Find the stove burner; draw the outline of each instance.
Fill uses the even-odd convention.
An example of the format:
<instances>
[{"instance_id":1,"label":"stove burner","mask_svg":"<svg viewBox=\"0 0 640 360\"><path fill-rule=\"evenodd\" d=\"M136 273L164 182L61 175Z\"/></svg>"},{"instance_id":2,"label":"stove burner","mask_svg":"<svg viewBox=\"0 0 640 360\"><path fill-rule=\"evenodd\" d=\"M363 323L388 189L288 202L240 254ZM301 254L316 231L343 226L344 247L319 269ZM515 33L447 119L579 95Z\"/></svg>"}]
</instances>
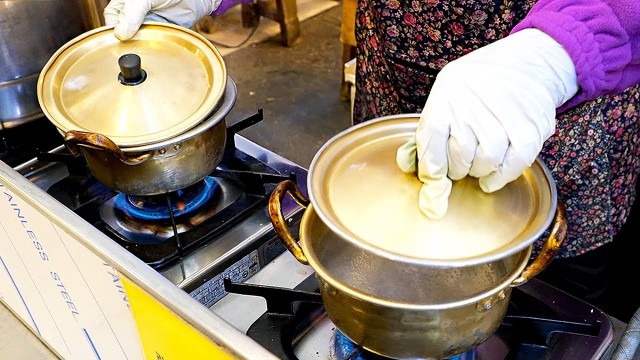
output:
<instances>
[{"instance_id":1,"label":"stove burner","mask_svg":"<svg viewBox=\"0 0 640 360\"><path fill-rule=\"evenodd\" d=\"M180 234L196 227L236 202L242 195L242 190L227 179L221 178L207 177L204 181L184 190L180 194L172 193L172 205L175 225L171 219L166 195L159 195L151 197L136 197L119 194L100 205L100 217L111 229L122 236L123 240L129 243L143 245L159 244L174 236L176 231Z\"/></svg>"},{"instance_id":2,"label":"stove burner","mask_svg":"<svg viewBox=\"0 0 640 360\"><path fill-rule=\"evenodd\" d=\"M173 216L176 218L189 213L198 209L210 200L213 196L218 184L213 178L209 177L191 186L184 189L178 190L171 194L166 194L150 196L136 196L126 195L121 193L117 195L114 201L114 205L116 209L133 218L145 221L150 221L167 220L171 218L167 198L169 195L173 211Z\"/></svg>"},{"instance_id":3,"label":"stove burner","mask_svg":"<svg viewBox=\"0 0 640 360\"><path fill-rule=\"evenodd\" d=\"M155 197L136 197L120 195L95 179L88 168L85 157L74 157L64 146L55 126L50 125L57 137L44 132L43 139L58 139L56 146L36 147L33 155L15 169L97 229L138 258L160 272L186 291L191 292L197 289L216 291L214 278L228 269L232 262L241 259L259 257L259 266L268 263L285 249L272 235L266 207L273 187L284 180L296 180L297 175L306 179L307 170L237 135L241 131L263 120L263 113L261 108L258 113L228 126L222 160L205 181L178 193ZM10 150L10 155L23 149L13 149L7 141L5 130L0 130L0 161L6 160L5 150ZM295 227L301 214L299 207L292 201L286 206L290 221L295 218ZM227 90L235 92L235 86L229 78ZM16 141L26 145L43 145L39 142ZM33 128L24 133L33 136Z\"/></svg>"},{"instance_id":4,"label":"stove burner","mask_svg":"<svg viewBox=\"0 0 640 360\"><path fill-rule=\"evenodd\" d=\"M334 338L335 354L337 360L383 360L392 359L369 352L357 345L349 339L340 331L336 329ZM455 356L448 359L449 360L475 360L477 352L474 349L469 351Z\"/></svg>"},{"instance_id":5,"label":"stove burner","mask_svg":"<svg viewBox=\"0 0 640 360\"><path fill-rule=\"evenodd\" d=\"M506 316L496 333L471 351L453 357L447 360L493 360L498 359L521 360L539 359L556 360L572 359L589 360L601 359L614 339L613 324L606 314L588 304L532 278L528 283L513 289ZM316 278L312 274L293 290L268 286L242 283L233 283L228 279L224 280L225 290L230 293L264 297L267 303L267 311L252 324L247 331L248 335L281 359L299 359L308 358L326 343L333 351L327 355L329 359L385 360L385 358L368 353L363 355L351 349L357 347L338 331L324 312Z\"/></svg>"}]
</instances>

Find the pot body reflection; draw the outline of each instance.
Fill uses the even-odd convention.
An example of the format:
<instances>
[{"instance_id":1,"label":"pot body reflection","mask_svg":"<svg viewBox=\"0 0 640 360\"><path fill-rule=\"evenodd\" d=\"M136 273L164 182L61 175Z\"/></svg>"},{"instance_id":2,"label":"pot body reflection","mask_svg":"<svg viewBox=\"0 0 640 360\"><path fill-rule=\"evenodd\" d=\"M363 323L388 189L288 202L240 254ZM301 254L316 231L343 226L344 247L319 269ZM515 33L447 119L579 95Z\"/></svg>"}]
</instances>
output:
<instances>
[{"instance_id":1,"label":"pot body reflection","mask_svg":"<svg viewBox=\"0 0 640 360\"><path fill-rule=\"evenodd\" d=\"M116 191L131 195L154 195L166 193L185 188L205 178L219 165L223 158L227 137L227 131L225 118L235 103L237 90L234 82L228 77L224 96L220 104L210 117L194 128L177 137L154 144L130 148L121 148L101 134L76 131L68 131L65 135L65 144L72 153L84 155L90 170L97 180Z\"/></svg>"},{"instance_id":2,"label":"pot body reflection","mask_svg":"<svg viewBox=\"0 0 640 360\"><path fill-rule=\"evenodd\" d=\"M435 310L430 310L383 306L350 295L334 287L328 282L320 278L323 302L328 315L337 328L351 340L368 351L385 356L401 359L408 358L448 358L475 348L483 342L497 330L506 313L511 293L511 287L501 292L503 299L484 312L478 311L475 303L454 307Z\"/></svg>"},{"instance_id":3,"label":"pot body reflection","mask_svg":"<svg viewBox=\"0 0 640 360\"><path fill-rule=\"evenodd\" d=\"M111 188L129 195L156 195L174 191L185 188L201 180L211 173L222 160L226 138L226 127L224 121L220 121L216 125L193 138L144 153L149 155L148 159L136 164L127 164L108 151L87 146L82 147L82 152L92 173L98 181Z\"/></svg>"}]
</instances>

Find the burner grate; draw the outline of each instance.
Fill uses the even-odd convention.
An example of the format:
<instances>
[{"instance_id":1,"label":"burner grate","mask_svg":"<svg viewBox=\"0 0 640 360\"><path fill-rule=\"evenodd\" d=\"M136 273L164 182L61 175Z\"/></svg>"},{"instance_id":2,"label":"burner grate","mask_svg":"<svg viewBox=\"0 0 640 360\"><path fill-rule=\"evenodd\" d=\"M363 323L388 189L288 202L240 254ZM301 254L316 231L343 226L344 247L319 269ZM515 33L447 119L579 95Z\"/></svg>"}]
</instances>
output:
<instances>
[{"instance_id":1,"label":"burner grate","mask_svg":"<svg viewBox=\"0 0 640 360\"><path fill-rule=\"evenodd\" d=\"M363 349L346 337L343 333L338 330L336 330L334 339L336 360L392 360L392 359L369 352ZM446 360L477 360L477 351L473 349L469 351L452 357Z\"/></svg>"},{"instance_id":2,"label":"burner grate","mask_svg":"<svg viewBox=\"0 0 640 360\"><path fill-rule=\"evenodd\" d=\"M613 332L610 321L605 314L587 304L534 279L522 286L514 288L507 314L497 332L481 345L471 351L458 355L450 360L492 360L501 359L518 360L545 359L551 360L578 359L600 359L613 340ZM276 288L262 285L236 284L225 278L225 287L227 292L246 295L261 296L267 300L267 312L254 322L247 332L249 336L281 358L294 360L298 359L294 352L294 344L322 319L326 319L315 277L311 275L297 288L305 291ZM385 358L367 352L359 348L335 329L333 343L336 345L331 358L355 360L381 360Z\"/></svg>"},{"instance_id":3,"label":"burner grate","mask_svg":"<svg viewBox=\"0 0 640 360\"><path fill-rule=\"evenodd\" d=\"M49 121L44 117L10 128L3 128L0 122L0 160L12 167L14 167L36 157L40 152L49 150L55 147L62 145L63 139L55 126Z\"/></svg>"}]
</instances>

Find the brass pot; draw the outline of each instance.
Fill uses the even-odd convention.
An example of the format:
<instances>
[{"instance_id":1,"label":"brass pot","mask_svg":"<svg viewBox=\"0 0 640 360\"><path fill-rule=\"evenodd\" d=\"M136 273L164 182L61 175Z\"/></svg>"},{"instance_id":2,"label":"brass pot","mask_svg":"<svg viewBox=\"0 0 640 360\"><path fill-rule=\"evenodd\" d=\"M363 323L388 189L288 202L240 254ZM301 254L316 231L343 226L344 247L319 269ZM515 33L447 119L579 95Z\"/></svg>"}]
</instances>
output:
<instances>
[{"instance_id":1,"label":"brass pot","mask_svg":"<svg viewBox=\"0 0 640 360\"><path fill-rule=\"evenodd\" d=\"M170 24L149 22L144 24L131 40L121 41L114 37L113 27L102 27L85 33L68 42L53 55L42 70L38 80L38 99L43 112L64 136L65 144L74 155L84 154L91 171L98 181L116 190L132 195L153 195L177 190L193 184L207 176L221 161L226 141L225 117L236 101L236 85L227 77L225 64L220 53L209 41L194 31Z\"/></svg>"},{"instance_id":2,"label":"brass pot","mask_svg":"<svg viewBox=\"0 0 640 360\"><path fill-rule=\"evenodd\" d=\"M564 206L558 203L554 184L547 169L539 160L517 180L496 193L486 194L480 190L476 179L468 178L454 183L447 216L440 220L430 220L419 213L417 197L421 184L415 176L404 174L395 166L395 149L414 133L419 115L404 115L381 118L349 129L330 140L316 155L311 165L308 179L309 199L290 180L279 184L271 196L269 212L277 233L291 253L300 261L314 268L328 316L348 338L371 352L394 358L447 358L471 349L486 340L499 326L505 314L512 288L524 283L544 269L554 256L566 234L567 222ZM280 207L286 192L307 209L301 221L298 245L286 225ZM529 264L533 243L554 222L541 253Z\"/></svg>"},{"instance_id":3,"label":"brass pot","mask_svg":"<svg viewBox=\"0 0 640 360\"><path fill-rule=\"evenodd\" d=\"M120 148L106 136L94 133L71 130L65 133L64 143L73 155L83 154L91 172L98 181L111 188L130 195L152 195L165 193L185 188L201 180L211 173L222 160L227 136L225 117L232 108L237 97L237 90L234 82L228 77L224 99L211 117L198 126L174 138L153 144L130 148Z\"/></svg>"}]
</instances>

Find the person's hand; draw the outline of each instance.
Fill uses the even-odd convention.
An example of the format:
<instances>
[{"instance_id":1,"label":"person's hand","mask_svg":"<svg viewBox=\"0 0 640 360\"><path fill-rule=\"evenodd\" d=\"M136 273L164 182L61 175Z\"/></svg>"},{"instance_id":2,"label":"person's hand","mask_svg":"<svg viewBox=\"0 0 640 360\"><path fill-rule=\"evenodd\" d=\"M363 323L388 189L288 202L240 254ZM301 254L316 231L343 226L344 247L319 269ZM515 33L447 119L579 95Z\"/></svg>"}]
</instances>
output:
<instances>
[{"instance_id":1,"label":"person's hand","mask_svg":"<svg viewBox=\"0 0 640 360\"><path fill-rule=\"evenodd\" d=\"M535 161L544 143L555 131L556 109L576 94L578 87L575 67L565 49L549 36L537 29L525 29L470 53L446 65L438 75L420 117L415 136L397 150L396 161L402 171L415 173L417 164L418 177L423 183L420 193L419 207L426 216L436 219L445 216L452 184L451 180L458 180L468 175L479 178L480 188L486 192L494 192L517 178Z\"/></svg>"},{"instance_id":2,"label":"person's hand","mask_svg":"<svg viewBox=\"0 0 640 360\"><path fill-rule=\"evenodd\" d=\"M224 0L111 0L104 10L105 21L106 25L115 25L114 31L117 38L121 40L126 40L131 38L137 32L144 20L170 22L188 28L193 27L196 22L205 16L209 15L217 9Z\"/></svg>"}]
</instances>

